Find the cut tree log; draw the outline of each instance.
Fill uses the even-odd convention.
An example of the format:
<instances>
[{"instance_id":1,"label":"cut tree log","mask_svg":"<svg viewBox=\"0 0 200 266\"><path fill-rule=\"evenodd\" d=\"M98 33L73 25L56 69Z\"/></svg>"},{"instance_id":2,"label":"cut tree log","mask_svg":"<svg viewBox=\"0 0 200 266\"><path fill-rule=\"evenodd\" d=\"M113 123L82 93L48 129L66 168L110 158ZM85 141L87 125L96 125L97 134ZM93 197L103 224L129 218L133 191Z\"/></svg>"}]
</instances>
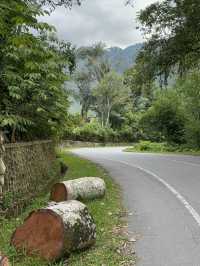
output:
<instances>
[{"instance_id":1,"label":"cut tree log","mask_svg":"<svg viewBox=\"0 0 200 266\"><path fill-rule=\"evenodd\" d=\"M2 254L1 253L0 251L0 266L10 266L10 264L8 258Z\"/></svg>"},{"instance_id":2,"label":"cut tree log","mask_svg":"<svg viewBox=\"0 0 200 266\"><path fill-rule=\"evenodd\" d=\"M104 196L106 190L106 186L104 180L98 177L85 177L81 178L57 183L53 186L51 191L50 200L57 202L60 202L74 199L75 200L91 199L100 198Z\"/></svg>"},{"instance_id":3,"label":"cut tree log","mask_svg":"<svg viewBox=\"0 0 200 266\"><path fill-rule=\"evenodd\" d=\"M52 202L48 207L34 211L27 217L23 224L16 229L11 239L11 244L18 250L25 250L28 255L36 255L48 261L54 261L61 258L65 255L69 256L72 251L88 248L96 243L96 227L92 218L88 211L88 209L83 203L73 200L71 201L58 203Z\"/></svg>"}]
</instances>

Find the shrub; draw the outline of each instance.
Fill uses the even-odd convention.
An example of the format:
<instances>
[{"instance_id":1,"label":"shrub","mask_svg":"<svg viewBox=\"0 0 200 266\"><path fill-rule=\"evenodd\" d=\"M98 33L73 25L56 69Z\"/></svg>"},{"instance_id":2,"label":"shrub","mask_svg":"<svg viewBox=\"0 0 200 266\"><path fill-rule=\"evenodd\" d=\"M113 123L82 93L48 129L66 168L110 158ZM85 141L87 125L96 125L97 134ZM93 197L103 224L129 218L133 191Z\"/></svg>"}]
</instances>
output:
<instances>
[{"instance_id":1,"label":"shrub","mask_svg":"<svg viewBox=\"0 0 200 266\"><path fill-rule=\"evenodd\" d=\"M148 141L146 141L143 140L138 143L137 143L132 147L127 149L127 151L140 152L173 152L190 153L194 153L198 152L199 155L199 150L197 149L193 149L189 147L188 146L187 144L181 145L175 144L171 145L165 142L160 143Z\"/></svg>"},{"instance_id":2,"label":"shrub","mask_svg":"<svg viewBox=\"0 0 200 266\"><path fill-rule=\"evenodd\" d=\"M179 93L179 95L182 95L183 103L184 108L187 119L185 125L185 138L189 146L193 148L200 148L200 92L200 75L199 71L195 71L189 74L181 80L177 81L176 88Z\"/></svg>"},{"instance_id":3,"label":"shrub","mask_svg":"<svg viewBox=\"0 0 200 266\"><path fill-rule=\"evenodd\" d=\"M133 146L134 147L130 149L135 151L139 151L160 152L169 152L182 151L182 149L181 147L177 145L172 145L174 146L167 144L169 143L164 142L160 143L148 141L141 140L143 141L141 141Z\"/></svg>"},{"instance_id":4,"label":"shrub","mask_svg":"<svg viewBox=\"0 0 200 266\"><path fill-rule=\"evenodd\" d=\"M122 142L124 141L127 142L136 142L143 137L139 123L141 118L142 113L135 113L131 111L127 112L129 113L126 113L124 118L125 118L120 130L118 131L119 133L119 137Z\"/></svg>"},{"instance_id":5,"label":"shrub","mask_svg":"<svg viewBox=\"0 0 200 266\"><path fill-rule=\"evenodd\" d=\"M185 122L186 120L184 111L181 106L178 95L173 91L169 91L165 92L162 92L158 97L153 103L153 104L143 116L140 122L143 132L147 139L155 141L166 141L170 143L176 143L180 144L184 142L184 136Z\"/></svg>"},{"instance_id":6,"label":"shrub","mask_svg":"<svg viewBox=\"0 0 200 266\"><path fill-rule=\"evenodd\" d=\"M111 128L109 127L102 127L99 123L94 121L94 122L84 124L83 126L77 127L73 129L72 134L72 138L75 140L83 141L98 142L117 142L119 138L118 133Z\"/></svg>"},{"instance_id":7,"label":"shrub","mask_svg":"<svg viewBox=\"0 0 200 266\"><path fill-rule=\"evenodd\" d=\"M195 119L192 117L187 121L185 129L185 137L187 141L188 146L194 148L199 149L200 147L200 120Z\"/></svg>"},{"instance_id":8,"label":"shrub","mask_svg":"<svg viewBox=\"0 0 200 266\"><path fill-rule=\"evenodd\" d=\"M167 144L165 143L159 143L148 141L140 141L140 142L134 145L134 149L138 151L151 151L158 152L158 151L162 152L166 150Z\"/></svg>"}]
</instances>

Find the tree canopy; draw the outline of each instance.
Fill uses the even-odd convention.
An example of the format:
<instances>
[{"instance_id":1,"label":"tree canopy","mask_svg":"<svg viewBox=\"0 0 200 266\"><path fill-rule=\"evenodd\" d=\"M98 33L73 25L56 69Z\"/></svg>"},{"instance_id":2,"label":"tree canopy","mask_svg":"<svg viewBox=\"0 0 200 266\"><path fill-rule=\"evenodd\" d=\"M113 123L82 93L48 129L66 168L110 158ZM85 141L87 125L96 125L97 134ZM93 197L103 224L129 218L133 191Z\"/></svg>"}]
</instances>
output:
<instances>
[{"instance_id":1,"label":"tree canopy","mask_svg":"<svg viewBox=\"0 0 200 266\"><path fill-rule=\"evenodd\" d=\"M165 0L165 1L153 3L145 9L139 14L139 21L141 24L141 29L147 38L147 42L145 45L141 55L148 57L149 66L154 66L153 72L155 76L161 76L165 82L168 77L170 72L177 73L182 76L189 69L193 68L199 64L200 54L200 19L199 15L200 9L200 2L197 0Z\"/></svg>"},{"instance_id":2,"label":"tree canopy","mask_svg":"<svg viewBox=\"0 0 200 266\"><path fill-rule=\"evenodd\" d=\"M41 7L43 6L45 7L49 6L54 9L58 6L64 6L68 8L71 8L74 4L81 5L82 0L24 0L28 3L37 4Z\"/></svg>"},{"instance_id":3,"label":"tree canopy","mask_svg":"<svg viewBox=\"0 0 200 266\"><path fill-rule=\"evenodd\" d=\"M110 122L110 117L111 113L116 106L124 105L126 104L129 97L128 88L123 85L123 79L115 73L113 72L109 72L111 73L106 74L94 91L94 95L96 98L95 110L96 110L99 116L102 126L109 126Z\"/></svg>"},{"instance_id":4,"label":"tree canopy","mask_svg":"<svg viewBox=\"0 0 200 266\"><path fill-rule=\"evenodd\" d=\"M44 13L37 5L23 1L2 1L0 8L0 83L1 96L0 101L0 125L7 134L8 138L15 142L16 137L20 140L22 131L27 138L45 138L55 133L58 129L58 125L63 121L67 114L68 97L63 85L75 67L75 58L73 49L70 43L66 43L58 41L55 34L54 28L45 23L38 22L37 17Z\"/></svg>"}]
</instances>

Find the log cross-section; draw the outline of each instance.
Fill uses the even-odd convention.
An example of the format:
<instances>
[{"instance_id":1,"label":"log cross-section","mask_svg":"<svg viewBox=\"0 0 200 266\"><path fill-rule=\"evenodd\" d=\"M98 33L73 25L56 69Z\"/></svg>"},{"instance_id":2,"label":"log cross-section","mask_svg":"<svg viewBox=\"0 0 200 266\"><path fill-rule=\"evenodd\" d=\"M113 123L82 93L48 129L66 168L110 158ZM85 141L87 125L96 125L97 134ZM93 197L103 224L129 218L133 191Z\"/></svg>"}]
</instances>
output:
<instances>
[{"instance_id":1,"label":"log cross-section","mask_svg":"<svg viewBox=\"0 0 200 266\"><path fill-rule=\"evenodd\" d=\"M30 214L23 224L16 229L12 236L11 243L18 250L25 250L28 255L39 255L40 257L49 261L54 261L66 255L68 255L73 251L87 248L93 245L96 240L96 227L87 207L83 203L73 200L72 201L57 203L51 203L48 207L34 211Z\"/></svg>"},{"instance_id":2,"label":"log cross-section","mask_svg":"<svg viewBox=\"0 0 200 266\"><path fill-rule=\"evenodd\" d=\"M68 200L73 200L71 199L78 200L91 199L100 198L104 196L106 190L106 186L104 180L98 177L82 177L84 178L80 178L63 182L57 183L53 186L51 191L50 200L57 202L60 202Z\"/></svg>"}]
</instances>

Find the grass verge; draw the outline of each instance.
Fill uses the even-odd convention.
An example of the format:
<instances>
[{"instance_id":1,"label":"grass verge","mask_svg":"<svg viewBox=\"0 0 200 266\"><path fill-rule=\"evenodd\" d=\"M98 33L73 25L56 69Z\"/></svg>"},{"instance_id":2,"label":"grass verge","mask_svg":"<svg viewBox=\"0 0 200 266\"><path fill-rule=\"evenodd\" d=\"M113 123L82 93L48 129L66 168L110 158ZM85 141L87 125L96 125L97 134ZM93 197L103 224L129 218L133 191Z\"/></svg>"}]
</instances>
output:
<instances>
[{"instance_id":1,"label":"grass verge","mask_svg":"<svg viewBox=\"0 0 200 266\"><path fill-rule=\"evenodd\" d=\"M125 234L119 234L121 228L125 225L125 221L120 218L124 212L121 203L121 194L119 188L102 168L87 160L75 156L67 152L59 153L60 159L68 165L69 171L64 179L66 180L84 176L99 176L105 179L107 187L107 191L106 195L103 199L91 201L86 203L95 220L97 227L97 242L94 247L86 251L72 254L70 258L66 261L62 261L49 265L62 266L66 265L71 266L98 266L107 265L111 266L118 265L125 265L129 266L134 264L135 259L131 253L124 252L121 247L128 244ZM49 195L45 195L45 196L35 199L34 203L21 215L19 217L10 219L2 219L0 222L0 250L9 257L10 261L13 266L47 266L49 264L36 258L30 258L23 254L16 253L16 251L9 244L12 233L18 225L22 223L23 219L28 215L28 213L34 209L40 208L46 205Z\"/></svg>"},{"instance_id":2,"label":"grass verge","mask_svg":"<svg viewBox=\"0 0 200 266\"><path fill-rule=\"evenodd\" d=\"M155 153L177 154L190 155L198 156L200 155L200 151L189 148L182 145L171 145L167 143L159 143L147 141L140 141L140 142L135 144L131 147L125 149L124 151L128 152Z\"/></svg>"}]
</instances>

